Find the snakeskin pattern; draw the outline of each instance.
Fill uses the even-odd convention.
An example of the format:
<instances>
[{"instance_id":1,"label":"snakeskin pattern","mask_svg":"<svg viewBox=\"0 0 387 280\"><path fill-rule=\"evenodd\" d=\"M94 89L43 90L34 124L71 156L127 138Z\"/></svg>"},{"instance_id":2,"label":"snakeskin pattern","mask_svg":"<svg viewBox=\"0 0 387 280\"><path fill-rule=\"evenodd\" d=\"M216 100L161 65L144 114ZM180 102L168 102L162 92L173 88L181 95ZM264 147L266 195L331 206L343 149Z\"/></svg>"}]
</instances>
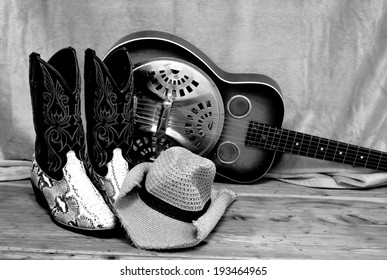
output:
<instances>
[{"instance_id":1,"label":"snakeskin pattern","mask_svg":"<svg viewBox=\"0 0 387 280\"><path fill-rule=\"evenodd\" d=\"M58 181L49 177L39 166L34 157L32 162L31 179L32 183L44 196L50 209L52 217L61 224L66 226L88 230L112 229L115 224L115 218L108 207L105 203L100 193L96 190L87 176L83 165L76 157L74 152L70 151L67 155L67 160L66 164L63 168L63 172L64 176L62 180Z\"/></svg>"},{"instance_id":2,"label":"snakeskin pattern","mask_svg":"<svg viewBox=\"0 0 387 280\"><path fill-rule=\"evenodd\" d=\"M129 170L129 166L127 161L123 158L122 154L121 149L117 148L113 152L113 157L111 161L107 164L107 168L108 172L105 176L99 176L96 172L92 170L91 175L94 185L98 187L105 198L105 200L113 212L116 207L113 206L119 194L120 189Z\"/></svg>"}]
</instances>

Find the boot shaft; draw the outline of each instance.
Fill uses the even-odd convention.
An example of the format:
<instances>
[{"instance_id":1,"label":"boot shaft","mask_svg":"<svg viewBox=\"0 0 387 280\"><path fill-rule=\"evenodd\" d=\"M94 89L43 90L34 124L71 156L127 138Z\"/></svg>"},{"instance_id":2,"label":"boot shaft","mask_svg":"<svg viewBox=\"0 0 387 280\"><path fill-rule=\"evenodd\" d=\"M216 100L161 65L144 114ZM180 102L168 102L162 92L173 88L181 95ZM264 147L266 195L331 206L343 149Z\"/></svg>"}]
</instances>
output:
<instances>
[{"instance_id":1,"label":"boot shaft","mask_svg":"<svg viewBox=\"0 0 387 280\"><path fill-rule=\"evenodd\" d=\"M112 161L114 149L118 148L122 150L122 155L126 161L130 162L129 152L132 144L131 139L133 128L132 95L133 93L133 80L132 63L128 51L124 48L118 50L111 56L114 58L109 60L109 64L106 64L97 57L94 50L88 48L85 52L85 67L84 71L85 79L85 102L87 105L85 109L86 114L88 154L94 170L101 176L105 176L108 171L107 164Z\"/></svg>"},{"instance_id":2,"label":"boot shaft","mask_svg":"<svg viewBox=\"0 0 387 280\"><path fill-rule=\"evenodd\" d=\"M47 62L40 58L40 54L32 53L30 56L29 78L30 76L30 89L34 126L36 134L35 153L36 160L44 172L54 179L59 180L63 177L62 169L66 163L66 155L71 149L77 155L78 159L83 160L85 152L85 139L81 116L80 89L80 76L78 62L75 50L70 47L59 51L50 58Z\"/></svg>"}]
</instances>

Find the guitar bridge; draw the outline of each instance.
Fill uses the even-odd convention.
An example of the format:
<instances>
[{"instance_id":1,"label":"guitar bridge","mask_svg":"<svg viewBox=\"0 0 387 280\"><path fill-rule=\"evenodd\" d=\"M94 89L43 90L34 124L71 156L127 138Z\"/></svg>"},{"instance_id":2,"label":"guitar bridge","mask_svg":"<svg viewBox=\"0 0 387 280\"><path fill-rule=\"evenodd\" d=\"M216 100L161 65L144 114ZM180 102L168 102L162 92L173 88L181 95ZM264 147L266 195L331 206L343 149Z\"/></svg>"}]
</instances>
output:
<instances>
[{"instance_id":1,"label":"guitar bridge","mask_svg":"<svg viewBox=\"0 0 387 280\"><path fill-rule=\"evenodd\" d=\"M147 97L134 95L133 99L134 121L136 128L139 132L154 133L157 131L158 121L160 117L162 107L161 104Z\"/></svg>"}]
</instances>

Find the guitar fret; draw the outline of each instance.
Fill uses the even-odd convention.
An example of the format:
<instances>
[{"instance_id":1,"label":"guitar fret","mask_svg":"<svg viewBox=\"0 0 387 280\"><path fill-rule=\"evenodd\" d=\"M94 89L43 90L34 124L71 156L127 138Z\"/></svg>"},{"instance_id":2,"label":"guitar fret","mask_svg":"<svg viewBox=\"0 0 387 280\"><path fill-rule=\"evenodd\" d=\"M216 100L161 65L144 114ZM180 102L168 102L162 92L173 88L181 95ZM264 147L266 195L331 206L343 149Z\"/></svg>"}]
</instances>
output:
<instances>
[{"instance_id":1,"label":"guitar fret","mask_svg":"<svg viewBox=\"0 0 387 280\"><path fill-rule=\"evenodd\" d=\"M321 138L319 137L315 137L317 138L318 138L318 143L316 147L315 152L313 157L316 158L318 150L319 150L319 147ZM314 137L316 136L312 136Z\"/></svg>"},{"instance_id":2,"label":"guitar fret","mask_svg":"<svg viewBox=\"0 0 387 280\"><path fill-rule=\"evenodd\" d=\"M284 139L284 130L282 129L276 128L275 131L276 139L277 141L275 147L276 145L276 151L284 152L285 144L282 142L285 141L286 144L286 138Z\"/></svg>"},{"instance_id":3,"label":"guitar fret","mask_svg":"<svg viewBox=\"0 0 387 280\"><path fill-rule=\"evenodd\" d=\"M267 127L265 125L261 124L260 126L261 132L260 139L260 143L263 148L265 148L265 143L262 141L265 141L267 137L266 133Z\"/></svg>"},{"instance_id":4,"label":"guitar fret","mask_svg":"<svg viewBox=\"0 0 387 280\"><path fill-rule=\"evenodd\" d=\"M255 141L259 140L259 145L257 146L261 146L262 136L261 137L259 133L258 133L260 129L258 128L262 125L260 124L255 123L253 127L255 130L254 139Z\"/></svg>"},{"instance_id":5,"label":"guitar fret","mask_svg":"<svg viewBox=\"0 0 387 280\"><path fill-rule=\"evenodd\" d=\"M304 139L304 134L301 134L302 138L301 136L301 141L300 141L298 154L301 155L303 145Z\"/></svg>"},{"instance_id":6,"label":"guitar fret","mask_svg":"<svg viewBox=\"0 0 387 280\"><path fill-rule=\"evenodd\" d=\"M349 144L344 144L346 145L346 149L345 154L343 158L343 163L345 163L345 161L347 158L348 152Z\"/></svg>"},{"instance_id":7,"label":"guitar fret","mask_svg":"<svg viewBox=\"0 0 387 280\"><path fill-rule=\"evenodd\" d=\"M345 161L344 163L352 165L354 165L357 157L358 151L358 147L353 145L348 144L348 148L347 149Z\"/></svg>"},{"instance_id":8,"label":"guitar fret","mask_svg":"<svg viewBox=\"0 0 387 280\"><path fill-rule=\"evenodd\" d=\"M308 139L306 140L308 144L306 151L305 156L308 156L309 155L309 151L311 146L312 140L312 136L310 135L305 134L304 138Z\"/></svg>"},{"instance_id":9,"label":"guitar fret","mask_svg":"<svg viewBox=\"0 0 387 280\"><path fill-rule=\"evenodd\" d=\"M300 147L299 134L301 133L295 132L295 136L294 137L295 141L292 148L293 153L299 154Z\"/></svg>"},{"instance_id":10,"label":"guitar fret","mask_svg":"<svg viewBox=\"0 0 387 280\"><path fill-rule=\"evenodd\" d=\"M265 135L264 133L263 138L265 141L264 147L267 148L268 148L267 145L268 140L269 136L269 127L266 127L265 125Z\"/></svg>"},{"instance_id":11,"label":"guitar fret","mask_svg":"<svg viewBox=\"0 0 387 280\"><path fill-rule=\"evenodd\" d=\"M308 156L308 154L311 144L311 137L312 139L311 135L305 134L303 135L302 148L303 148L301 152L303 153L301 154L300 152L300 155L307 156Z\"/></svg>"},{"instance_id":12,"label":"guitar fret","mask_svg":"<svg viewBox=\"0 0 387 280\"><path fill-rule=\"evenodd\" d=\"M378 165L377 168L379 170L387 171L387 153L383 152L382 153L380 157L380 160Z\"/></svg>"},{"instance_id":13,"label":"guitar fret","mask_svg":"<svg viewBox=\"0 0 387 280\"><path fill-rule=\"evenodd\" d=\"M283 149L285 152L288 143L289 137L289 130L285 130L288 132L287 133L285 144Z\"/></svg>"},{"instance_id":14,"label":"guitar fret","mask_svg":"<svg viewBox=\"0 0 387 280\"><path fill-rule=\"evenodd\" d=\"M326 152L328 152L330 143L331 140L329 138L327 144L324 154L323 159L326 160L330 160L328 159L327 158L327 154L330 155Z\"/></svg>"},{"instance_id":15,"label":"guitar fret","mask_svg":"<svg viewBox=\"0 0 387 280\"><path fill-rule=\"evenodd\" d=\"M380 152L380 154L378 162L376 166L376 169L380 169L379 168L383 154L383 152Z\"/></svg>"},{"instance_id":16,"label":"guitar fret","mask_svg":"<svg viewBox=\"0 0 387 280\"><path fill-rule=\"evenodd\" d=\"M245 145L248 146L253 146L254 144L254 142L252 138L252 134L254 125L254 123L250 122L247 130L245 141Z\"/></svg>"},{"instance_id":17,"label":"guitar fret","mask_svg":"<svg viewBox=\"0 0 387 280\"><path fill-rule=\"evenodd\" d=\"M302 140L303 140L301 136L300 138L301 133L297 132L296 133L296 144L295 142L297 153L299 156L302 144Z\"/></svg>"},{"instance_id":18,"label":"guitar fret","mask_svg":"<svg viewBox=\"0 0 387 280\"><path fill-rule=\"evenodd\" d=\"M339 142L335 141L337 142L335 149L335 150L332 161L335 161L338 151Z\"/></svg>"},{"instance_id":19,"label":"guitar fret","mask_svg":"<svg viewBox=\"0 0 387 280\"><path fill-rule=\"evenodd\" d=\"M295 151L295 147L298 147L298 145L297 145L295 140L297 136L297 132L291 131L290 130L290 134L293 139L290 149L290 153L296 153Z\"/></svg>"},{"instance_id":20,"label":"guitar fret","mask_svg":"<svg viewBox=\"0 0 387 280\"><path fill-rule=\"evenodd\" d=\"M366 167L367 165L368 160L370 152L370 150L369 149L361 148L362 152L363 151L361 156L360 154L360 158L362 161L362 167Z\"/></svg>"},{"instance_id":21,"label":"guitar fret","mask_svg":"<svg viewBox=\"0 0 387 280\"><path fill-rule=\"evenodd\" d=\"M368 154L366 158L366 162L365 162L364 166L367 167L368 161L370 156L371 150L372 149L368 149Z\"/></svg>"},{"instance_id":22,"label":"guitar fret","mask_svg":"<svg viewBox=\"0 0 387 280\"><path fill-rule=\"evenodd\" d=\"M276 149L276 145L274 145L274 141L276 134L276 128L274 128L274 129L271 142L270 146L270 150L271 149L275 150Z\"/></svg>"},{"instance_id":23,"label":"guitar fret","mask_svg":"<svg viewBox=\"0 0 387 280\"><path fill-rule=\"evenodd\" d=\"M353 162L353 166L356 166L357 164L358 155L360 148L359 146L357 149L357 150L355 158L355 161Z\"/></svg>"}]
</instances>

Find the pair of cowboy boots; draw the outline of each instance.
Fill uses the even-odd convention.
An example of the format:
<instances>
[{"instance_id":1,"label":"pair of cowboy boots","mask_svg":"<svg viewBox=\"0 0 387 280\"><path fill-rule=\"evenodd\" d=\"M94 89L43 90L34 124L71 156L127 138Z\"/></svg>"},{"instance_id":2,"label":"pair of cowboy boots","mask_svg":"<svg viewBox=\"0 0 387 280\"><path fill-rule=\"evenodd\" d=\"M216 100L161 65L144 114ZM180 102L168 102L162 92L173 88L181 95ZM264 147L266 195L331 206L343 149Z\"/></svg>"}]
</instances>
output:
<instances>
[{"instance_id":1,"label":"pair of cowboy boots","mask_svg":"<svg viewBox=\"0 0 387 280\"><path fill-rule=\"evenodd\" d=\"M119 49L110 56L109 62L103 63L91 48L85 51L84 73L85 113L87 136L85 133L81 113L81 78L76 51L70 47L59 51L46 62L36 53L30 54L30 88L34 126L36 134L35 151L32 164L31 181L37 200L48 206L54 222L74 229L89 230L112 230L116 224L116 218L112 207L128 170L130 158L128 154L131 146L131 135L133 130L132 113L133 74L132 63L128 52L125 48Z\"/></svg>"}]
</instances>

